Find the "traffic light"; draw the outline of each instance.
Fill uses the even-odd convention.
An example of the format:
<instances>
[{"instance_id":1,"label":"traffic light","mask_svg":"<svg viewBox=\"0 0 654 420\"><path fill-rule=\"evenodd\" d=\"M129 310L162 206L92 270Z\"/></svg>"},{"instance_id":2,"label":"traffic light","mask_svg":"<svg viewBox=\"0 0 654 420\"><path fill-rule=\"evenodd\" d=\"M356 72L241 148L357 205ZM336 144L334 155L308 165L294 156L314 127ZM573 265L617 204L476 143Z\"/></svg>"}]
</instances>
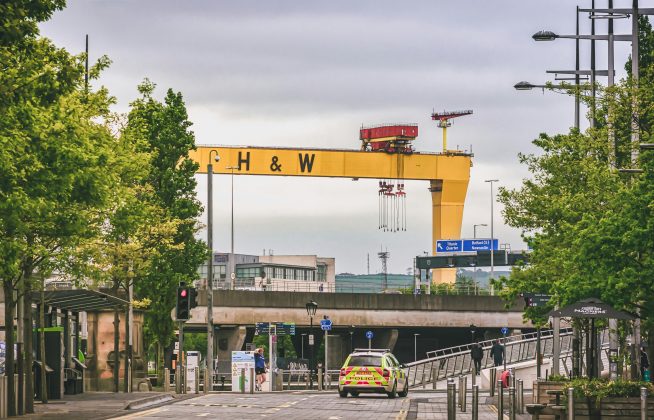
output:
<instances>
[{"instance_id":1,"label":"traffic light","mask_svg":"<svg viewBox=\"0 0 654 420\"><path fill-rule=\"evenodd\" d=\"M191 288L181 283L177 290L177 295L176 308L177 320L188 320L190 317L190 292Z\"/></svg>"},{"instance_id":2,"label":"traffic light","mask_svg":"<svg viewBox=\"0 0 654 420\"><path fill-rule=\"evenodd\" d=\"M189 288L189 295L190 309L197 307L199 303L199 299L198 292L196 288L192 287L193 288Z\"/></svg>"}]
</instances>

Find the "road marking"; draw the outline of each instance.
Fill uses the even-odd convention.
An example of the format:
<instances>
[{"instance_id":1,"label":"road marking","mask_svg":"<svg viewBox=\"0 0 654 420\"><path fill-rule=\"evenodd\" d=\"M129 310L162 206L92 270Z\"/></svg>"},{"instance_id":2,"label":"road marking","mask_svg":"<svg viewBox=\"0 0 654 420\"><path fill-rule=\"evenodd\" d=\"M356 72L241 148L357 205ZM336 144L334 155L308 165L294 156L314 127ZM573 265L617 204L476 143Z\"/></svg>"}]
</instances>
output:
<instances>
[{"instance_id":1,"label":"road marking","mask_svg":"<svg viewBox=\"0 0 654 420\"><path fill-rule=\"evenodd\" d=\"M198 416L196 417L205 417L210 415L210 413L201 413L196 415Z\"/></svg>"},{"instance_id":2,"label":"road marking","mask_svg":"<svg viewBox=\"0 0 654 420\"><path fill-rule=\"evenodd\" d=\"M329 420L338 420L342 418L343 417L336 416L332 416L327 419Z\"/></svg>"},{"instance_id":3,"label":"road marking","mask_svg":"<svg viewBox=\"0 0 654 420\"><path fill-rule=\"evenodd\" d=\"M124 416L119 417L116 419L122 419L124 420L137 418L156 413L161 412L168 411L168 409L167 408L159 407L160 408L156 408L144 411L137 413L131 414Z\"/></svg>"}]
</instances>

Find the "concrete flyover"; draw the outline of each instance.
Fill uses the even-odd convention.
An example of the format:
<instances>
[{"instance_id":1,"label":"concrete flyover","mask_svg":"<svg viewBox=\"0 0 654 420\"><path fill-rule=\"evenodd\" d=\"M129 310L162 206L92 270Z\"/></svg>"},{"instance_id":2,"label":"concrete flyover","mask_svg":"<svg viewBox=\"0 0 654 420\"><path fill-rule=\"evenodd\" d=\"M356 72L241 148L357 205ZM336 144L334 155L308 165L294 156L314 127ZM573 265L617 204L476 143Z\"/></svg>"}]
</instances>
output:
<instances>
[{"instance_id":1,"label":"concrete flyover","mask_svg":"<svg viewBox=\"0 0 654 420\"><path fill-rule=\"evenodd\" d=\"M406 327L468 327L471 323L482 328L499 328L504 326L514 329L533 327L524 322L522 316L524 305L523 300L517 300L507 307L506 302L495 296L433 295L371 294L280 292L243 291L236 290L214 291L214 303L213 316L214 324L226 326L253 326L257 322L273 321L288 322L295 322L298 327L310 325L304 304L311 300L318 302L318 310L314 320L314 324L327 315L335 325L354 325L391 328ZM206 292L200 291L200 305L191 311L192 317L187 324L189 327L206 323Z\"/></svg>"}]
</instances>

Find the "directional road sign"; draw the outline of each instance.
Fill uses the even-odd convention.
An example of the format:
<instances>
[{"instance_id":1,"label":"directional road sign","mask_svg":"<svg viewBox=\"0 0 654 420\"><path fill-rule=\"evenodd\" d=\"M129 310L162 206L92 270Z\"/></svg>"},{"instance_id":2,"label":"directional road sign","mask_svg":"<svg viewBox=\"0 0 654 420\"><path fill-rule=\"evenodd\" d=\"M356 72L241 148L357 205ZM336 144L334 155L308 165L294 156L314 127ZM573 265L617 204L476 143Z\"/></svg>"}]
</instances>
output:
<instances>
[{"instance_id":1,"label":"directional road sign","mask_svg":"<svg viewBox=\"0 0 654 420\"><path fill-rule=\"evenodd\" d=\"M366 337L369 341L370 340L374 337L374 335L372 331L367 331L366 333Z\"/></svg>"},{"instance_id":2,"label":"directional road sign","mask_svg":"<svg viewBox=\"0 0 654 420\"><path fill-rule=\"evenodd\" d=\"M323 319L320 321L321 327L321 329L324 331L330 331L332 328L332 321L329 319Z\"/></svg>"},{"instance_id":3,"label":"directional road sign","mask_svg":"<svg viewBox=\"0 0 654 420\"><path fill-rule=\"evenodd\" d=\"M436 253L445 252L459 252L463 251L462 240L437 240L436 243Z\"/></svg>"},{"instance_id":4,"label":"directional road sign","mask_svg":"<svg viewBox=\"0 0 654 420\"><path fill-rule=\"evenodd\" d=\"M501 328L501 332L505 337L508 334L509 330L507 327L503 327Z\"/></svg>"},{"instance_id":5,"label":"directional road sign","mask_svg":"<svg viewBox=\"0 0 654 420\"><path fill-rule=\"evenodd\" d=\"M295 335L295 323L290 323L278 322L274 323L262 322L257 322L255 325L255 335L267 335L271 333L281 336L288 335Z\"/></svg>"},{"instance_id":6,"label":"directional road sign","mask_svg":"<svg viewBox=\"0 0 654 420\"><path fill-rule=\"evenodd\" d=\"M541 307L546 305L550 300L552 296L547 294L541 293L534 293L524 292L526 293L521 293L521 297L525 298L525 303L527 307Z\"/></svg>"},{"instance_id":7,"label":"directional road sign","mask_svg":"<svg viewBox=\"0 0 654 420\"><path fill-rule=\"evenodd\" d=\"M482 251L491 251L491 239L464 239L463 242L463 252ZM492 250L495 251L499 249L499 239L493 239L492 242L493 245Z\"/></svg>"}]
</instances>

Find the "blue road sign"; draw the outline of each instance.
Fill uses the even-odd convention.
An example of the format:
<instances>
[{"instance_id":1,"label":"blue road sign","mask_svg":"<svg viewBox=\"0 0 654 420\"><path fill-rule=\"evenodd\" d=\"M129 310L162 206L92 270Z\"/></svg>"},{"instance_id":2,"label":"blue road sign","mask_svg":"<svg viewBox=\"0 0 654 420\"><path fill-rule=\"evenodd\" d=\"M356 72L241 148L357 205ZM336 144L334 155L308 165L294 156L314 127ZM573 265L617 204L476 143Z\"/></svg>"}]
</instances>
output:
<instances>
[{"instance_id":1,"label":"blue road sign","mask_svg":"<svg viewBox=\"0 0 654 420\"><path fill-rule=\"evenodd\" d=\"M369 341L370 340L372 339L374 335L372 331L367 331L366 333L366 337Z\"/></svg>"},{"instance_id":2,"label":"blue road sign","mask_svg":"<svg viewBox=\"0 0 654 420\"><path fill-rule=\"evenodd\" d=\"M491 239L467 239L463 241L463 252L482 251L491 251ZM499 239L493 239L492 241L493 247L493 251L498 250L499 246Z\"/></svg>"},{"instance_id":3,"label":"blue road sign","mask_svg":"<svg viewBox=\"0 0 654 420\"><path fill-rule=\"evenodd\" d=\"M321 327L321 329L324 331L330 331L332 328L332 321L328 319L323 319L320 321Z\"/></svg>"},{"instance_id":4,"label":"blue road sign","mask_svg":"<svg viewBox=\"0 0 654 420\"><path fill-rule=\"evenodd\" d=\"M462 252L463 248L462 244L462 240L437 240L436 243L436 253L445 252Z\"/></svg>"},{"instance_id":5,"label":"blue road sign","mask_svg":"<svg viewBox=\"0 0 654 420\"><path fill-rule=\"evenodd\" d=\"M501 328L501 332L505 337L508 334L509 330L507 327L503 327Z\"/></svg>"}]
</instances>

